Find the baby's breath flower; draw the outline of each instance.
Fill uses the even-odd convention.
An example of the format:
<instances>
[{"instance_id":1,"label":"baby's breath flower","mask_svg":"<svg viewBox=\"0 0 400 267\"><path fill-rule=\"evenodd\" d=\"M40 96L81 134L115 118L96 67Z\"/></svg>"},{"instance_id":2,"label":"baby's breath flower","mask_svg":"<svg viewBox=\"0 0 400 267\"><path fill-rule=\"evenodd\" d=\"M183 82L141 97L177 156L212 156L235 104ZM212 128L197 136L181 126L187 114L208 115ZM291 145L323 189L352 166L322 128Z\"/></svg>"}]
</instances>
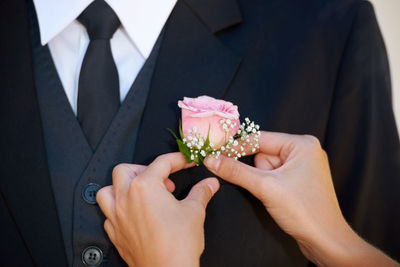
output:
<instances>
[{"instance_id":1,"label":"baby's breath flower","mask_svg":"<svg viewBox=\"0 0 400 267\"><path fill-rule=\"evenodd\" d=\"M246 117L244 122L240 123L239 120L225 119L221 118L217 123L219 122L221 128L219 130L225 132L225 137L223 140L224 144L218 143L216 149L215 147L216 143L210 143L212 134L209 127L209 136L202 136L204 129L200 128L200 130L195 126L191 129L186 130L187 135L181 137L181 143L178 143L180 150L182 142L185 146L187 150L181 150L189 160L196 162L199 166L206 156L210 155L216 158L218 158L224 151L227 156L237 160L246 155L245 148L251 149L252 153L256 152L259 147L258 141L261 134L260 130L260 126ZM236 133L232 133L230 129L237 129ZM175 134L174 136L179 139Z\"/></svg>"}]
</instances>

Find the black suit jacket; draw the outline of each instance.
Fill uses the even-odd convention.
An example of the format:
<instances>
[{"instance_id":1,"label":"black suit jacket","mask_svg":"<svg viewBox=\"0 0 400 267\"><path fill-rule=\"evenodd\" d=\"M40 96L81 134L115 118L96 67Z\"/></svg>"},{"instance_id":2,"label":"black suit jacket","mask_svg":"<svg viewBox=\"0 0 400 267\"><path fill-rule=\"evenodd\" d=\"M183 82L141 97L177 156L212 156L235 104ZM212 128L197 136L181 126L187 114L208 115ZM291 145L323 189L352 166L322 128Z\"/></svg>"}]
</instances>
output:
<instances>
[{"instance_id":1,"label":"black suit jacket","mask_svg":"<svg viewBox=\"0 0 400 267\"><path fill-rule=\"evenodd\" d=\"M178 150L176 144L165 128L177 128L179 116L177 100L185 96L207 95L232 101L239 106L242 117L248 116L260 123L264 130L316 135L329 155L336 190L344 215L361 235L394 257L400 257L399 230L400 146L392 111L389 73L385 49L371 4L365 1L349 0L179 0L168 21L140 131L134 163L147 164L160 154ZM25 0L2 0L0 4L0 128L0 247L0 266L66 266L66 259L49 174L43 140L42 129L32 71L30 41ZM303 266L307 264L294 241L277 227L260 203L244 190L222 181L221 189L209 205L205 224L206 248L200 262L205 266ZM194 183L210 174L202 167L196 167L171 176L177 186L175 195L182 199ZM246 158L246 162L252 164L252 158Z\"/></svg>"}]
</instances>

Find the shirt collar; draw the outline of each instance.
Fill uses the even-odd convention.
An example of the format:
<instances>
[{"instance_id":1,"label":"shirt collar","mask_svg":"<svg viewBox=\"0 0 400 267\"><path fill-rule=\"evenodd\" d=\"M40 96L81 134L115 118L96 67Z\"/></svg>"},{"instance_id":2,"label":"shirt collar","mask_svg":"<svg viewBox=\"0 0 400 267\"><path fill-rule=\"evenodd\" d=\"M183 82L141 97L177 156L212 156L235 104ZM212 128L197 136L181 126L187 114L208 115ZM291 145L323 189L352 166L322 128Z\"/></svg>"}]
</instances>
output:
<instances>
[{"instance_id":1,"label":"shirt collar","mask_svg":"<svg viewBox=\"0 0 400 267\"><path fill-rule=\"evenodd\" d=\"M112 8L119 18L128 35L145 58L148 57L164 25L176 3L177 0L105 0ZM46 44L57 35L62 32L65 28L77 18L80 14L93 0L34 0L34 3L39 23L41 41L42 45Z\"/></svg>"}]
</instances>

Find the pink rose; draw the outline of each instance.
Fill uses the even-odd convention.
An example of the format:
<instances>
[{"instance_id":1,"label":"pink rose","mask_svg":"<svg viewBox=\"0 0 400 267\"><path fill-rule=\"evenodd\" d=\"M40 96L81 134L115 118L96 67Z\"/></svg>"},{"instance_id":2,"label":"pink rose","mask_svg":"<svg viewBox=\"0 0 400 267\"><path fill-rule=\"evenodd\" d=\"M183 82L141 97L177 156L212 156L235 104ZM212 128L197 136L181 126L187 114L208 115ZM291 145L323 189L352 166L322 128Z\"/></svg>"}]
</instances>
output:
<instances>
[{"instance_id":1,"label":"pink rose","mask_svg":"<svg viewBox=\"0 0 400 267\"><path fill-rule=\"evenodd\" d=\"M211 143L214 149L218 149L228 141L230 136L234 136L237 132L240 125L238 107L230 102L220 100L207 96L200 96L196 98L192 98L184 97L184 101L178 101L178 105L182 111L182 131L189 144L194 138L202 138L204 143L209 131L210 144Z\"/></svg>"}]
</instances>

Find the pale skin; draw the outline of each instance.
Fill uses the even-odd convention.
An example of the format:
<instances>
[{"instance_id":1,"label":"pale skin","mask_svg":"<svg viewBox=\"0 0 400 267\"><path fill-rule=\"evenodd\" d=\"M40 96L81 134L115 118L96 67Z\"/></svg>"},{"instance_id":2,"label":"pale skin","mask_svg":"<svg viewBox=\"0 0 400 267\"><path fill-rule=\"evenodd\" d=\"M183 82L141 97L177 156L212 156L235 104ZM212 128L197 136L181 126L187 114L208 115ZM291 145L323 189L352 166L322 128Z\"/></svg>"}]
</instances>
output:
<instances>
[{"instance_id":1,"label":"pale skin","mask_svg":"<svg viewBox=\"0 0 400 267\"><path fill-rule=\"evenodd\" d=\"M399 266L399 264L360 238L351 228L342 215L334 190L327 157L316 138L309 136L292 135L279 133L262 132L259 140L260 148L255 158L253 167L223 156L218 159L208 157L204 163L214 174L229 182L245 188L263 203L267 211L281 228L296 240L305 257L319 266ZM107 219L104 226L107 233L123 258L130 266L199 266L199 258L204 249L204 225L206 205L219 188L218 181L214 178L206 178L193 187L187 198L181 201L176 200L171 193L174 189L174 183L167 178L170 173L193 166L186 164L184 157L179 153L172 153L158 157L149 167L124 164L116 167L113 174L113 185L103 188L97 195L98 202Z\"/></svg>"},{"instance_id":2,"label":"pale skin","mask_svg":"<svg viewBox=\"0 0 400 267\"><path fill-rule=\"evenodd\" d=\"M186 163L185 158L179 153L172 153L160 156L148 166L123 164L116 167L113 172L113 185L101 189L97 195L97 200L102 210L107 218L104 224L105 231L122 257L128 265L137 267L144 266L198 266L200 256L204 249L204 229L205 211L207 204L219 187L218 179L212 178L204 179L192 188L187 197L179 202L171 193L174 189L174 183L167 177L172 173L193 166Z\"/></svg>"}]
</instances>

